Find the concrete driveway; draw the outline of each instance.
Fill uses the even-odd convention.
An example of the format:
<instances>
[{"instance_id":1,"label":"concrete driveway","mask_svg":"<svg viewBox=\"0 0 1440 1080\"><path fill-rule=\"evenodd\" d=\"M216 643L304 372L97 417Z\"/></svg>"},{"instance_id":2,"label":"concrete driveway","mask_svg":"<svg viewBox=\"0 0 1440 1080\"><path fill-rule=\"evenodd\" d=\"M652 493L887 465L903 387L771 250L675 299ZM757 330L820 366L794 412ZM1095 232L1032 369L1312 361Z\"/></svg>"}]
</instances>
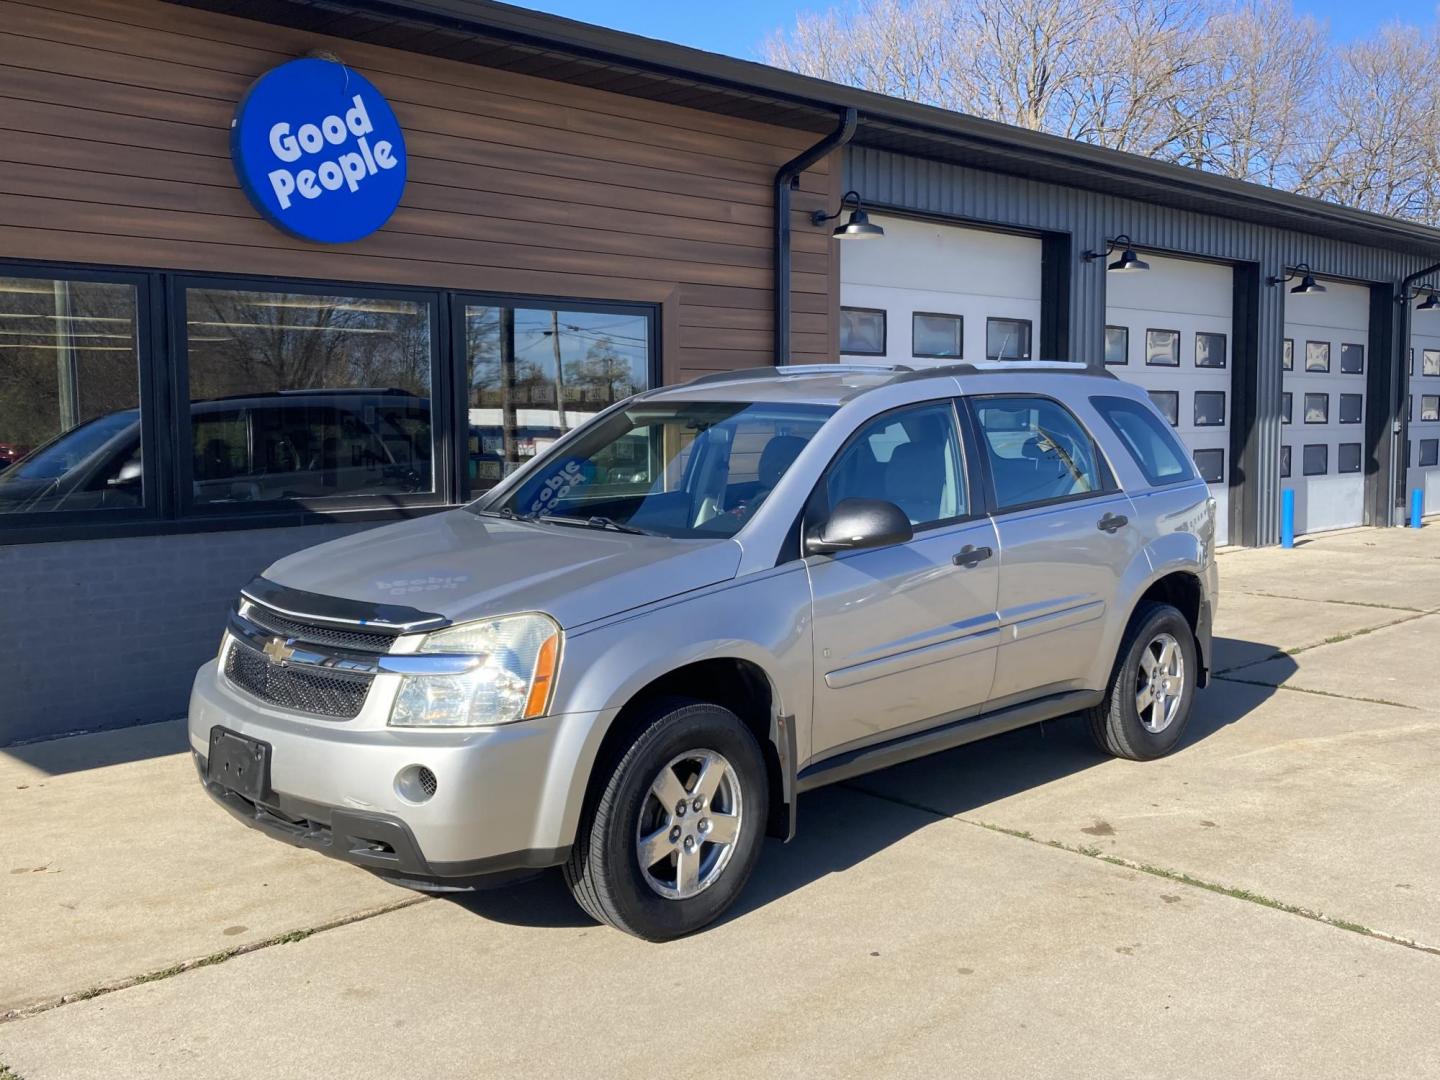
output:
<instances>
[{"instance_id":1,"label":"concrete driveway","mask_svg":"<svg viewBox=\"0 0 1440 1080\"><path fill-rule=\"evenodd\" d=\"M554 876L459 901L417 898L358 871L256 837L199 793L177 724L0 750L0 1079L98 1078L631 1076L702 1072L734 1076L1440 1076L1440 863L1435 824L1440 782L1440 528L1416 532L1359 530L1312 539L1296 549L1223 554L1218 667L1180 754L1144 766L1102 758L1072 720L1026 730L807 796L796 842L770 846L739 911L709 932L665 946L646 945L586 922Z\"/></svg>"}]
</instances>

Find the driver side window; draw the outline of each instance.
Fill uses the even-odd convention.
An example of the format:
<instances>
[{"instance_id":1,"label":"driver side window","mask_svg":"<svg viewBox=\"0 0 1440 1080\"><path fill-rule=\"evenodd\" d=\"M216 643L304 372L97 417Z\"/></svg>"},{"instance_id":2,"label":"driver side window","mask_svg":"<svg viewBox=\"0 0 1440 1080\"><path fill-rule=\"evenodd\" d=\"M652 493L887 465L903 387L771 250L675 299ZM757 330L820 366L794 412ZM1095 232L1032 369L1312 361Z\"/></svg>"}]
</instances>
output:
<instances>
[{"instance_id":1,"label":"driver side window","mask_svg":"<svg viewBox=\"0 0 1440 1080\"><path fill-rule=\"evenodd\" d=\"M954 411L949 402L935 402L887 413L866 423L836 459L826 478L826 497L831 508L845 498L881 499L897 504L916 528L966 516L969 511L959 436Z\"/></svg>"}]
</instances>

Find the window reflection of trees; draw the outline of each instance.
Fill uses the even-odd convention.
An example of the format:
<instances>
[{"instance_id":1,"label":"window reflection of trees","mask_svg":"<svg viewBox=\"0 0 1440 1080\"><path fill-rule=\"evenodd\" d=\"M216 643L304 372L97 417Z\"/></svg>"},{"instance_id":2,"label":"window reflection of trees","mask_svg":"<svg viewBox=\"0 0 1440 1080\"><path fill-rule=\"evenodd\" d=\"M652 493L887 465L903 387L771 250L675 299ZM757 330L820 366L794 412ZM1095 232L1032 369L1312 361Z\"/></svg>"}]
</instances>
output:
<instances>
[{"instance_id":1,"label":"window reflection of trees","mask_svg":"<svg viewBox=\"0 0 1440 1080\"><path fill-rule=\"evenodd\" d=\"M137 406L139 385L136 334L136 294L133 287L124 284L0 277L0 443L22 453L91 419Z\"/></svg>"},{"instance_id":2,"label":"window reflection of trees","mask_svg":"<svg viewBox=\"0 0 1440 1080\"><path fill-rule=\"evenodd\" d=\"M419 396L429 396L431 343L428 306L412 301L239 291L195 289L187 293L187 330L191 396L195 401L235 395L306 389L379 388L401 389Z\"/></svg>"}]
</instances>

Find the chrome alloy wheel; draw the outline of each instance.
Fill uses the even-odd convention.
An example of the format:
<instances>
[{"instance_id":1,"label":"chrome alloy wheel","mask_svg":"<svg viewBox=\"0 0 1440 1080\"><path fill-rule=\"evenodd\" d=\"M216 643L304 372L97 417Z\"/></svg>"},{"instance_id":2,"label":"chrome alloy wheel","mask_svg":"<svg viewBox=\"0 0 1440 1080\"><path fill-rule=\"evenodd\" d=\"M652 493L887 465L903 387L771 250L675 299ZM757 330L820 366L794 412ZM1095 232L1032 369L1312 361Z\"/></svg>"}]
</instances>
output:
<instances>
[{"instance_id":1,"label":"chrome alloy wheel","mask_svg":"<svg viewBox=\"0 0 1440 1080\"><path fill-rule=\"evenodd\" d=\"M1147 731L1158 734L1163 731L1176 719L1184 694L1186 677L1184 655L1176 638L1168 633L1163 632L1156 635L1141 653L1138 674L1135 704L1142 724Z\"/></svg>"},{"instance_id":2,"label":"chrome alloy wheel","mask_svg":"<svg viewBox=\"0 0 1440 1080\"><path fill-rule=\"evenodd\" d=\"M648 788L637 826L635 854L648 887L664 898L682 900L699 894L719 879L733 854L739 838L743 808L739 779L729 762L716 751L696 749L679 755L661 769Z\"/></svg>"}]
</instances>

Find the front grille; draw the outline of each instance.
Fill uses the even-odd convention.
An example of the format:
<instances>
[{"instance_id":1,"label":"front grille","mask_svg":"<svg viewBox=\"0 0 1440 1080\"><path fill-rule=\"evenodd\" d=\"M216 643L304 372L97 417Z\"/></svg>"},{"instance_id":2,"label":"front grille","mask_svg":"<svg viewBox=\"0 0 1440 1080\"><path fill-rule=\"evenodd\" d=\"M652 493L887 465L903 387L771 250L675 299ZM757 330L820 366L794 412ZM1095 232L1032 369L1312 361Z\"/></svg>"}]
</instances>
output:
<instances>
[{"instance_id":1,"label":"front grille","mask_svg":"<svg viewBox=\"0 0 1440 1080\"><path fill-rule=\"evenodd\" d=\"M250 600L244 617L259 627L283 638L291 638L312 644L372 653L387 653L398 635L395 631L363 628L337 628L301 622L278 613Z\"/></svg>"},{"instance_id":2,"label":"front grille","mask_svg":"<svg viewBox=\"0 0 1440 1080\"><path fill-rule=\"evenodd\" d=\"M266 656L233 639L225 659L224 673L228 681L237 688L265 702L285 708L337 719L353 719L363 707L372 679L369 675L322 674L273 664Z\"/></svg>"}]
</instances>

